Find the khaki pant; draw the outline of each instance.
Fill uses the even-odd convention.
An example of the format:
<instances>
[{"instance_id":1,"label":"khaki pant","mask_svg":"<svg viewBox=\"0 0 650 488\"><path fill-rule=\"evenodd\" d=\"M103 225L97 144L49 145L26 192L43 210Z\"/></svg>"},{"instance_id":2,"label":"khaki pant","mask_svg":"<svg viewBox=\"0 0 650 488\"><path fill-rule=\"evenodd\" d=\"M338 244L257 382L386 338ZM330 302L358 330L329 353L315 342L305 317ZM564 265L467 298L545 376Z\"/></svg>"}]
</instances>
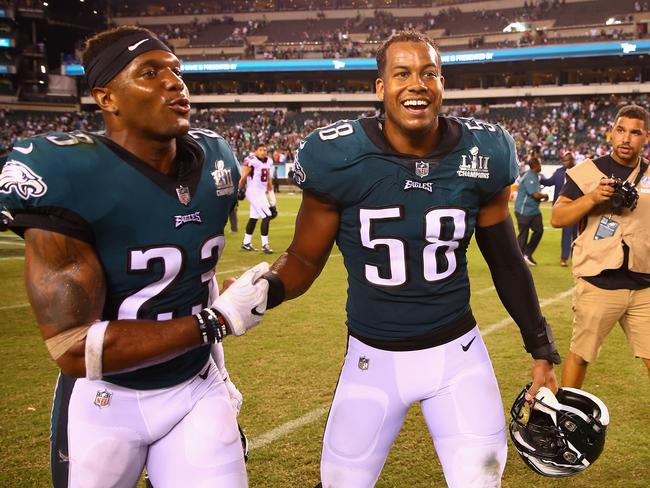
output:
<instances>
[{"instance_id":1,"label":"khaki pant","mask_svg":"<svg viewBox=\"0 0 650 488\"><path fill-rule=\"evenodd\" d=\"M583 279L579 278L574 291L573 300L574 321L570 350L590 363L597 359L605 339L616 324L620 324L636 357L645 358L650 358L650 287L639 290L618 289L612 290L602 289L591 284Z\"/></svg>"}]
</instances>

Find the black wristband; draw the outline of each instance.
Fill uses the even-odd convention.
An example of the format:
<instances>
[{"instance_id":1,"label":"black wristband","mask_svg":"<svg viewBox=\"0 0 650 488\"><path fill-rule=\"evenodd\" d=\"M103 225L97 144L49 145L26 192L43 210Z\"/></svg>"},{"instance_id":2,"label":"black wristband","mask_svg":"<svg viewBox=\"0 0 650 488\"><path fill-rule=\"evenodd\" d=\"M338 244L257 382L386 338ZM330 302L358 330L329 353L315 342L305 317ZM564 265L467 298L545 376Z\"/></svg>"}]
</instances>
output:
<instances>
[{"instance_id":1,"label":"black wristband","mask_svg":"<svg viewBox=\"0 0 650 488\"><path fill-rule=\"evenodd\" d=\"M542 316L542 320L537 328L535 333L522 334L526 351L530 353L534 359L545 359L554 364L561 364L561 359L557 350L552 331L545 318Z\"/></svg>"},{"instance_id":2,"label":"black wristband","mask_svg":"<svg viewBox=\"0 0 650 488\"><path fill-rule=\"evenodd\" d=\"M549 326L544 317L543 316L533 330L525 329L521 330L524 345L527 352L531 352L540 347L550 344L554 344L554 339L551 328Z\"/></svg>"},{"instance_id":3,"label":"black wristband","mask_svg":"<svg viewBox=\"0 0 650 488\"><path fill-rule=\"evenodd\" d=\"M285 298L285 288L283 283L276 273L270 271L261 276L261 279L266 279L269 284L269 288L267 298L266 310L273 308L277 306L283 302Z\"/></svg>"},{"instance_id":4,"label":"black wristband","mask_svg":"<svg viewBox=\"0 0 650 488\"><path fill-rule=\"evenodd\" d=\"M222 314L214 308L207 308L202 310L201 314L206 322L208 322L211 328L214 335L215 342L221 342L227 334L226 321Z\"/></svg>"},{"instance_id":5,"label":"black wristband","mask_svg":"<svg viewBox=\"0 0 650 488\"><path fill-rule=\"evenodd\" d=\"M214 343L214 335L211 329L204 318L200 313L193 315L197 321L197 325L202 339L203 344L207 344Z\"/></svg>"},{"instance_id":6,"label":"black wristband","mask_svg":"<svg viewBox=\"0 0 650 488\"><path fill-rule=\"evenodd\" d=\"M213 308L206 308L194 316L197 320L197 324L204 343L205 344L221 342L227 334L226 322L222 314Z\"/></svg>"},{"instance_id":7,"label":"black wristband","mask_svg":"<svg viewBox=\"0 0 650 488\"><path fill-rule=\"evenodd\" d=\"M557 349L555 343L551 343L539 347L530 351L531 356L535 359L541 359L546 360L550 363L555 364L561 364L561 358Z\"/></svg>"}]
</instances>

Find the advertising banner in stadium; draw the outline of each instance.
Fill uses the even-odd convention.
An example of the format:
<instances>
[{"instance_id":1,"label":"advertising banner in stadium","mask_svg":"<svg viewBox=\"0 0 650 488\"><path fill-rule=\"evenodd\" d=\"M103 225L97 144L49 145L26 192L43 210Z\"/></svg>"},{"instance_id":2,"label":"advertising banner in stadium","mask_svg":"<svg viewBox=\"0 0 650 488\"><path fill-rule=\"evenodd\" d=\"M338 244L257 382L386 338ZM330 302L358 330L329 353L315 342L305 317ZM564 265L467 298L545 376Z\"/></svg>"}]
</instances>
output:
<instances>
[{"instance_id":1,"label":"advertising banner in stadium","mask_svg":"<svg viewBox=\"0 0 650 488\"><path fill-rule=\"evenodd\" d=\"M478 51L452 52L441 56L443 65L519 61L525 61L589 57L633 55L650 53L650 40L634 40L623 42L608 42L546 46ZM182 63L182 71L187 74L202 73L246 72L329 71L352 71L377 70L375 58L347 58L341 59L266 60L207 61ZM83 75L83 67L79 65L66 65L62 67L63 74L73 76Z\"/></svg>"}]
</instances>

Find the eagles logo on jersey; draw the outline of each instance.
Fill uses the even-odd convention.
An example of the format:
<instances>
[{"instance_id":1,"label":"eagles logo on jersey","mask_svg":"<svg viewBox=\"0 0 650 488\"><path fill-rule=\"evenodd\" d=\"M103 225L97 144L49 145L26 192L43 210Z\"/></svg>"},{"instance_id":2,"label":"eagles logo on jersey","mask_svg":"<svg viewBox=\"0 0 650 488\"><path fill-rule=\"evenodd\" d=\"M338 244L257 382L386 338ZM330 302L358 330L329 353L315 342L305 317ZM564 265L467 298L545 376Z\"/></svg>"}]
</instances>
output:
<instances>
[{"instance_id":1,"label":"eagles logo on jersey","mask_svg":"<svg viewBox=\"0 0 650 488\"><path fill-rule=\"evenodd\" d=\"M41 177L24 164L14 160L8 160L4 165L2 173L0 173L0 192L9 194L13 191L21 198L26 200L31 196L37 197L42 195L47 191L47 187Z\"/></svg>"},{"instance_id":2,"label":"eagles logo on jersey","mask_svg":"<svg viewBox=\"0 0 650 488\"><path fill-rule=\"evenodd\" d=\"M440 117L441 142L433 153L423 157L397 153L382 134L382 121L376 118L341 121L313 132L301 144L297 166L301 173L295 179L297 185L336 202L341 210L341 218L337 242L342 252L348 273L348 326L352 332L369 339L389 340L420 335L461 319L469 313L469 284L466 254L480 208L514 181L518 173L518 163L513 139L500 127L472 119Z\"/></svg>"},{"instance_id":3,"label":"eagles logo on jersey","mask_svg":"<svg viewBox=\"0 0 650 488\"><path fill-rule=\"evenodd\" d=\"M8 225L20 235L28 227L38 227L62 233L93 245L106 274L107 294L102 319L147 319L162 320L191 314L208 304L215 287L214 268L225 244L224 229L228 215L236 200L235 183L240 177L239 165L225 140L207 129L191 129L186 136L177 139L177 160L180 168L177 175L165 175L105 137L80 132L68 133L52 133L26 140L13 150L0 175L0 206L14 219ZM164 387L195 375L208 358L208 347L194 350L160 365L104 378L124 386L143 389Z\"/></svg>"}]
</instances>

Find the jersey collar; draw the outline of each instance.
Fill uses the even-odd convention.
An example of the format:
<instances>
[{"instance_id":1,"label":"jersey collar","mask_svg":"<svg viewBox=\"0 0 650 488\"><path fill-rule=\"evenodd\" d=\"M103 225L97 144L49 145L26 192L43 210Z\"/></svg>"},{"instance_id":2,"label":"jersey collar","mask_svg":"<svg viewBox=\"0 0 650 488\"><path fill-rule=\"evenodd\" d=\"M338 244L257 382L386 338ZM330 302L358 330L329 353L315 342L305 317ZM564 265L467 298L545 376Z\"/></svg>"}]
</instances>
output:
<instances>
[{"instance_id":1,"label":"jersey collar","mask_svg":"<svg viewBox=\"0 0 650 488\"><path fill-rule=\"evenodd\" d=\"M439 116L439 121L441 132L441 138L437 147L429 154L423 157L411 154L401 153L394 149L386 138L383 132L384 119L377 117L364 118L360 119L360 124L371 142L379 148L383 153L405 159L428 159L439 160L452 151L457 145L462 137L462 133L460 125L457 121L443 116Z\"/></svg>"},{"instance_id":2,"label":"jersey collar","mask_svg":"<svg viewBox=\"0 0 650 488\"><path fill-rule=\"evenodd\" d=\"M203 150L191 137L186 135L177 139L177 172L168 175L161 173L150 165L107 137L99 135L95 136L122 160L149 179L167 193L178 199L177 189L181 186L187 187L190 195L195 195L201 175L205 155Z\"/></svg>"}]
</instances>

